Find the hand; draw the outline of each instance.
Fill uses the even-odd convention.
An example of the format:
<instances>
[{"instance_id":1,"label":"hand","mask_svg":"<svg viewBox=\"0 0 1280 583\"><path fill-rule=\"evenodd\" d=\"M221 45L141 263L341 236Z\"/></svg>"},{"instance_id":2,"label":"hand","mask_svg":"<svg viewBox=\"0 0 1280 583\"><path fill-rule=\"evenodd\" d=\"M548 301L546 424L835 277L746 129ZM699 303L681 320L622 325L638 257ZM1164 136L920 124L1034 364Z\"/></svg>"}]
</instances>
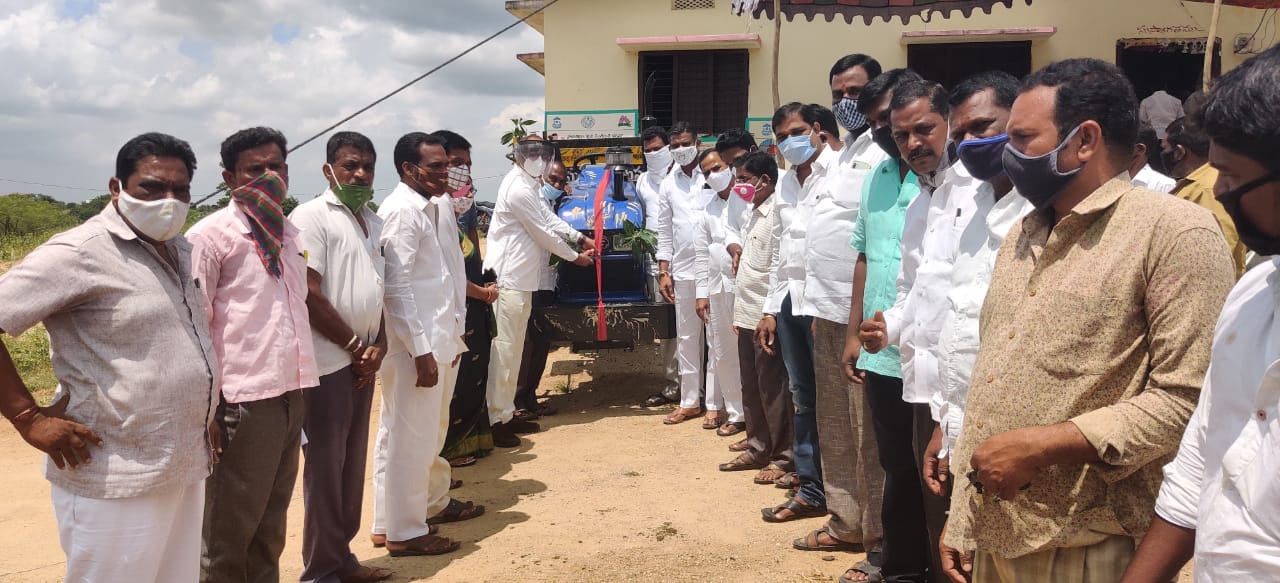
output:
<instances>
[{"instance_id":1,"label":"hand","mask_svg":"<svg viewBox=\"0 0 1280 583\"><path fill-rule=\"evenodd\" d=\"M887 326L882 311L876 311L872 319L863 321L860 326L859 331L859 338L862 343L864 349L873 354L877 353L885 347L887 343Z\"/></svg>"},{"instance_id":2,"label":"hand","mask_svg":"<svg viewBox=\"0 0 1280 583\"><path fill-rule=\"evenodd\" d=\"M981 443L971 456L970 463L984 492L992 494L999 500L1012 500L1020 490L1026 489L1039 469L1038 458L1043 438L1038 435L1040 427L1027 427L994 435Z\"/></svg>"},{"instance_id":3,"label":"hand","mask_svg":"<svg viewBox=\"0 0 1280 583\"><path fill-rule=\"evenodd\" d=\"M69 402L70 395L64 395L62 399L50 406L41 408L30 420L14 425L26 442L50 456L58 469L64 469L67 464L73 469L79 468L80 463L88 464L92 461L89 449L90 444L100 447L104 444L95 431L64 416Z\"/></svg>"},{"instance_id":4,"label":"hand","mask_svg":"<svg viewBox=\"0 0 1280 583\"><path fill-rule=\"evenodd\" d=\"M864 384L866 375L865 371L857 368L857 363L859 359L861 351L861 343L857 340L847 338L845 348L842 355L842 365L845 376L851 382L857 384Z\"/></svg>"},{"instance_id":5,"label":"hand","mask_svg":"<svg viewBox=\"0 0 1280 583\"><path fill-rule=\"evenodd\" d=\"M664 273L659 276L659 291L664 300L673 304L676 302L674 286L671 276Z\"/></svg>"},{"instance_id":6,"label":"hand","mask_svg":"<svg viewBox=\"0 0 1280 583\"><path fill-rule=\"evenodd\" d=\"M433 387L438 383L439 377L438 365L432 352L415 358L415 365L417 376L416 387Z\"/></svg>"},{"instance_id":7,"label":"hand","mask_svg":"<svg viewBox=\"0 0 1280 583\"><path fill-rule=\"evenodd\" d=\"M490 283L483 288L486 294L483 300L488 304L492 304L497 301L499 294L495 283Z\"/></svg>"},{"instance_id":8,"label":"hand","mask_svg":"<svg viewBox=\"0 0 1280 583\"><path fill-rule=\"evenodd\" d=\"M207 428L210 447L210 452L212 463L216 464L220 461L220 457L222 453L222 432L217 420L211 421Z\"/></svg>"},{"instance_id":9,"label":"hand","mask_svg":"<svg viewBox=\"0 0 1280 583\"><path fill-rule=\"evenodd\" d=\"M974 556L973 551L961 552L948 546L940 541L945 540L946 526L945 524L940 538L939 546L941 569L944 575L953 583L967 583L971 580Z\"/></svg>"},{"instance_id":10,"label":"hand","mask_svg":"<svg viewBox=\"0 0 1280 583\"><path fill-rule=\"evenodd\" d=\"M376 374L380 369L383 360L386 354L386 345L376 345L365 346L359 359L355 364L357 376L357 389L366 388L372 388L376 378Z\"/></svg>"},{"instance_id":11,"label":"hand","mask_svg":"<svg viewBox=\"0 0 1280 583\"><path fill-rule=\"evenodd\" d=\"M765 315L761 320L755 332L755 340L762 348L765 353L771 356L777 355L774 347L776 336L776 318L770 315Z\"/></svg>"},{"instance_id":12,"label":"hand","mask_svg":"<svg viewBox=\"0 0 1280 583\"><path fill-rule=\"evenodd\" d=\"M584 236L581 240L581 245L584 250L597 250L598 248L596 242L592 238Z\"/></svg>"},{"instance_id":13,"label":"hand","mask_svg":"<svg viewBox=\"0 0 1280 583\"><path fill-rule=\"evenodd\" d=\"M740 259L742 252L742 246L735 243L727 246L727 250L732 259L732 270L734 277L738 274Z\"/></svg>"},{"instance_id":14,"label":"hand","mask_svg":"<svg viewBox=\"0 0 1280 583\"><path fill-rule=\"evenodd\" d=\"M711 309L709 299L705 298L698 298L696 301L696 313L703 323L708 325L710 324L709 317L710 319Z\"/></svg>"},{"instance_id":15,"label":"hand","mask_svg":"<svg viewBox=\"0 0 1280 583\"><path fill-rule=\"evenodd\" d=\"M950 457L941 458L937 457L942 448L942 432L940 426L935 424L932 435L924 453L923 464L923 478L926 485L935 496L948 497L952 483L949 467Z\"/></svg>"},{"instance_id":16,"label":"hand","mask_svg":"<svg viewBox=\"0 0 1280 583\"><path fill-rule=\"evenodd\" d=\"M589 267L593 265L594 261L594 250L586 250L588 251L581 252L572 264L582 267Z\"/></svg>"}]
</instances>

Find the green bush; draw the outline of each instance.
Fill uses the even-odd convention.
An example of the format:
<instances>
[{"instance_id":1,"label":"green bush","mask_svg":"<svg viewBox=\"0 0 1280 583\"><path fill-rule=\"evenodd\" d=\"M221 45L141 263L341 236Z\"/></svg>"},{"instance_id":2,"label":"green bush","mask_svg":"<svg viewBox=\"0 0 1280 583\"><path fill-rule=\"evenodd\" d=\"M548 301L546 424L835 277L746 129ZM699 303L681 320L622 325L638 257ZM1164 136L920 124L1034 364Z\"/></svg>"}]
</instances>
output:
<instances>
[{"instance_id":1,"label":"green bush","mask_svg":"<svg viewBox=\"0 0 1280 583\"><path fill-rule=\"evenodd\" d=\"M27 235L65 230L80 223L78 217L72 213L66 204L45 195L27 194L11 194L0 196L0 236Z\"/></svg>"},{"instance_id":2,"label":"green bush","mask_svg":"<svg viewBox=\"0 0 1280 583\"><path fill-rule=\"evenodd\" d=\"M50 361L50 346L47 333L43 325L37 325L16 338L6 334L0 336L8 350L22 379L41 405L48 405L58 383L54 375Z\"/></svg>"}]
</instances>

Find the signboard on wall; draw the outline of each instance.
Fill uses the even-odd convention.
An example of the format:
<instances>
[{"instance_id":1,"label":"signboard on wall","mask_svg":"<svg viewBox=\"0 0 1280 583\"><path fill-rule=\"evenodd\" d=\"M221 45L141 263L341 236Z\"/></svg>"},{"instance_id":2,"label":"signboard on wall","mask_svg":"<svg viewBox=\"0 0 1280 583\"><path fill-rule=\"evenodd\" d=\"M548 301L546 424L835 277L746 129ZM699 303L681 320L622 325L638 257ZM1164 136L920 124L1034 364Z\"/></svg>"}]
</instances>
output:
<instances>
[{"instance_id":1,"label":"signboard on wall","mask_svg":"<svg viewBox=\"0 0 1280 583\"><path fill-rule=\"evenodd\" d=\"M633 109L627 110L613 110L567 111L548 111L545 115L544 127L549 137L565 139L610 138L618 138L635 137L639 135L638 128L639 121L638 111Z\"/></svg>"},{"instance_id":2,"label":"signboard on wall","mask_svg":"<svg viewBox=\"0 0 1280 583\"><path fill-rule=\"evenodd\" d=\"M749 117L746 121L746 125L745 129L756 139L758 145L763 151L774 145L772 121L772 117Z\"/></svg>"}]
</instances>

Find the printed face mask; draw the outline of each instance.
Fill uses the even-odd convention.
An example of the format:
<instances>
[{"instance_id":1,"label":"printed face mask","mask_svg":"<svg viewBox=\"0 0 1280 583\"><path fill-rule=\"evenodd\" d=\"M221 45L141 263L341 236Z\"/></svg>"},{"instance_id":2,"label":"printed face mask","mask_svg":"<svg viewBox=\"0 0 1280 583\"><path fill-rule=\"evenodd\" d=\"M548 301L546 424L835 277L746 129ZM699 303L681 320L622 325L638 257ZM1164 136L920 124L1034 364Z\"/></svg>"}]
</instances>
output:
<instances>
[{"instance_id":1,"label":"printed face mask","mask_svg":"<svg viewBox=\"0 0 1280 583\"><path fill-rule=\"evenodd\" d=\"M461 190L469 184L471 175L469 165L462 165L454 167L450 167L448 179L448 190L451 192L456 192Z\"/></svg>"},{"instance_id":2,"label":"printed face mask","mask_svg":"<svg viewBox=\"0 0 1280 583\"><path fill-rule=\"evenodd\" d=\"M1033 204L1036 209L1042 209L1052 204L1059 194L1073 181L1083 168L1083 163L1080 167L1064 173L1058 169L1058 157L1079 131L1080 127L1076 126L1057 147L1041 156L1029 157L1016 150L1011 143L1006 144L1003 156L1003 167L1020 194Z\"/></svg>"},{"instance_id":3,"label":"printed face mask","mask_svg":"<svg viewBox=\"0 0 1280 583\"><path fill-rule=\"evenodd\" d=\"M1003 161L1005 146L1009 139L1008 134L1001 134L985 138L962 141L957 148L957 154L961 162L973 177L983 181L990 181L997 178L1005 173Z\"/></svg>"},{"instance_id":4,"label":"printed face mask","mask_svg":"<svg viewBox=\"0 0 1280 583\"><path fill-rule=\"evenodd\" d=\"M473 208L474 202L474 198L467 196L460 197L455 197L450 199L453 210L456 216L461 216Z\"/></svg>"},{"instance_id":5,"label":"printed face mask","mask_svg":"<svg viewBox=\"0 0 1280 583\"><path fill-rule=\"evenodd\" d=\"M122 180L116 206L119 212L138 233L154 241L164 242L172 239L178 235L185 223L189 209L189 204L173 198L167 198L151 201L145 201L134 197L124 190Z\"/></svg>"},{"instance_id":6,"label":"printed face mask","mask_svg":"<svg viewBox=\"0 0 1280 583\"><path fill-rule=\"evenodd\" d=\"M685 146L671 150L675 163L682 167L688 166L690 164L696 159L698 151L696 146Z\"/></svg>"},{"instance_id":7,"label":"printed face mask","mask_svg":"<svg viewBox=\"0 0 1280 583\"><path fill-rule=\"evenodd\" d=\"M833 106L832 110L841 126L849 132L853 132L859 130L864 127L867 123L866 117L857 110L858 100L848 97L844 97Z\"/></svg>"}]
</instances>

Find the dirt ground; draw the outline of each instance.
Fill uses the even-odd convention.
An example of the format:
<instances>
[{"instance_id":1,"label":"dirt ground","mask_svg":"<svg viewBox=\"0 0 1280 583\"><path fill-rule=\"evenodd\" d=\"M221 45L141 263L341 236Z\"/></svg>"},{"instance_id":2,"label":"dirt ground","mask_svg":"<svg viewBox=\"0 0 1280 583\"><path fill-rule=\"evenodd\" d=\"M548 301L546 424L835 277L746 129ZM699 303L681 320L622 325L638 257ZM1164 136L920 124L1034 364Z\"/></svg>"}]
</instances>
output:
<instances>
[{"instance_id":1,"label":"dirt ground","mask_svg":"<svg viewBox=\"0 0 1280 583\"><path fill-rule=\"evenodd\" d=\"M519 449L498 451L475 466L455 470L454 477L466 482L455 496L488 506L485 517L444 527L441 533L462 541L462 550L442 557L392 558L371 546L363 533L352 545L360 560L396 571L395 581L485 582L510 581L830 582L863 556L845 553L802 552L791 549L790 541L823 524L822 518L775 525L761 521L759 509L783 501L782 490L752 484L751 473L721 473L715 465L733 458L726 448L732 438L720 438L691 421L671 428L660 423L665 410L645 410L636 404L658 386L658 379L645 371L659 370L652 351L610 352L597 358L554 352L541 388L561 413L542 420L544 431L527 437ZM0 428L0 459L5 460L0 485L0 582L58 582L65 569L46 483L41 476L41 458L5 423ZM282 581L296 581L301 570L302 492L297 486L289 516L289 539L282 558ZM364 522L366 532L372 517L371 486L366 483Z\"/></svg>"}]
</instances>

